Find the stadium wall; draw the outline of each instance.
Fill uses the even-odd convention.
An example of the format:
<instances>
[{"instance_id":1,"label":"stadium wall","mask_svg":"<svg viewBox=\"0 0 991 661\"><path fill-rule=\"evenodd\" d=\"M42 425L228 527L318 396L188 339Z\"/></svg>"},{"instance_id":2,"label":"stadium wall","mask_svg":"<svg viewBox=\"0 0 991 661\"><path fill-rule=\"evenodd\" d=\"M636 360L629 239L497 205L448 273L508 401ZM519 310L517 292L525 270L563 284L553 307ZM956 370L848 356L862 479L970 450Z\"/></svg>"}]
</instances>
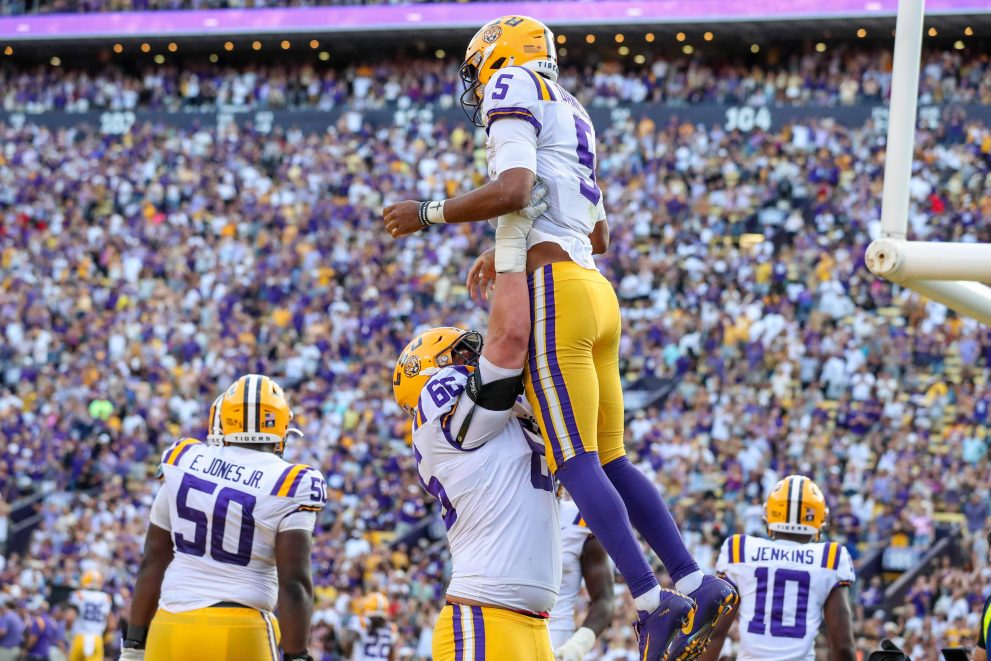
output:
<instances>
[{"instance_id":1,"label":"stadium wall","mask_svg":"<svg viewBox=\"0 0 991 661\"><path fill-rule=\"evenodd\" d=\"M96 127L105 135L125 134L136 124L154 123L186 129L223 127L232 123L267 133L273 129L298 129L308 133L322 132L344 120L345 128L357 132L366 121L374 126L399 125L443 120L455 125L468 123L460 108L426 105L406 108L396 107L362 110L342 106L328 111L306 110L260 110L240 108L212 108L208 111L113 111L28 113L22 112L0 112L0 123L15 127L31 124L56 129L86 125ZM617 121L647 118L660 125L675 121L688 121L709 126L720 124L727 131L738 130L745 133L778 129L787 124L809 120L830 119L843 126L857 128L872 119L881 131L887 124L888 108L882 105L761 107L717 105L692 105L626 104L615 108L593 107L589 109L594 123L600 130ZM919 110L919 127L929 129L936 128L948 110L962 109L967 119L976 119L991 125L991 105L922 105Z\"/></svg>"}]
</instances>

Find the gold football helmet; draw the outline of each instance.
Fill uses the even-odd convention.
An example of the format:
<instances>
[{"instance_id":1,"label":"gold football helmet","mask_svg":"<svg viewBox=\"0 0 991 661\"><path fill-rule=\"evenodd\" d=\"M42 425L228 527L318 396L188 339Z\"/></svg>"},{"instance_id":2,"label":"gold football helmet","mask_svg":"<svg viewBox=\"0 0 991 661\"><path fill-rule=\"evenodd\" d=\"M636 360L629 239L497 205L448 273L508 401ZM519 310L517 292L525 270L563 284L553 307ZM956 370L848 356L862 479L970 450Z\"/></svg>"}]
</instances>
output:
<instances>
[{"instance_id":1,"label":"gold football helmet","mask_svg":"<svg viewBox=\"0 0 991 661\"><path fill-rule=\"evenodd\" d=\"M207 445L221 445L223 442L223 430L221 422L221 404L224 398L224 393L216 398L211 406L208 419Z\"/></svg>"},{"instance_id":2,"label":"gold football helmet","mask_svg":"<svg viewBox=\"0 0 991 661\"><path fill-rule=\"evenodd\" d=\"M812 535L817 541L826 522L829 512L823 493L811 479L800 475L791 475L781 480L774 486L765 503L764 508L765 521L770 532L775 532Z\"/></svg>"},{"instance_id":3,"label":"gold football helmet","mask_svg":"<svg viewBox=\"0 0 991 661\"><path fill-rule=\"evenodd\" d=\"M364 599L361 604L361 614L365 617L380 617L384 618L388 616L389 600L385 595L379 592L373 592Z\"/></svg>"},{"instance_id":4,"label":"gold football helmet","mask_svg":"<svg viewBox=\"0 0 991 661\"><path fill-rule=\"evenodd\" d=\"M475 367L481 354L483 342L481 335L477 332L454 327L437 327L419 334L407 345L397 362L394 374L394 396L398 404L411 416L415 416L420 393L430 377L442 368L453 365L464 365Z\"/></svg>"},{"instance_id":5,"label":"gold football helmet","mask_svg":"<svg viewBox=\"0 0 991 661\"><path fill-rule=\"evenodd\" d=\"M98 590L102 588L104 580L102 574L97 570L91 569L84 572L81 577L80 582L81 588L88 589Z\"/></svg>"},{"instance_id":6,"label":"gold football helmet","mask_svg":"<svg viewBox=\"0 0 991 661\"><path fill-rule=\"evenodd\" d=\"M522 66L553 81L557 80L559 70L554 35L541 21L525 16L504 16L493 20L482 27L470 41L460 73L465 88L461 98L462 106L476 126L484 126L480 121L481 102L485 85L497 70L511 66Z\"/></svg>"},{"instance_id":7,"label":"gold football helmet","mask_svg":"<svg viewBox=\"0 0 991 661\"><path fill-rule=\"evenodd\" d=\"M302 432L289 426L293 417L293 413L280 386L266 375L250 374L241 377L225 391L219 404L219 413L223 444L237 443L246 444L276 444L276 454L281 454L284 449L286 436L291 432L302 436ZM211 433L214 432L213 416L211 416Z\"/></svg>"}]
</instances>

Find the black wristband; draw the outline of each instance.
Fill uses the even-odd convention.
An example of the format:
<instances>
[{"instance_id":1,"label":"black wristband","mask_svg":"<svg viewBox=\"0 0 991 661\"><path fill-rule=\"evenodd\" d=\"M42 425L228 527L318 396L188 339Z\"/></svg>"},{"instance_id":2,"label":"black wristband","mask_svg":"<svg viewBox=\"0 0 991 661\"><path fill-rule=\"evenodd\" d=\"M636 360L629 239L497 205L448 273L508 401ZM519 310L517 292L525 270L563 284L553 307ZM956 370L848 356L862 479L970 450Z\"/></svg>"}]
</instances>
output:
<instances>
[{"instance_id":1,"label":"black wristband","mask_svg":"<svg viewBox=\"0 0 991 661\"><path fill-rule=\"evenodd\" d=\"M122 647L128 649L144 649L146 644L149 628L147 627L140 627L129 624L122 642Z\"/></svg>"},{"instance_id":2,"label":"black wristband","mask_svg":"<svg viewBox=\"0 0 991 661\"><path fill-rule=\"evenodd\" d=\"M312 656L307 652L304 652L295 654L283 653L283 661L313 661Z\"/></svg>"},{"instance_id":3,"label":"black wristband","mask_svg":"<svg viewBox=\"0 0 991 661\"><path fill-rule=\"evenodd\" d=\"M426 227L434 224L430 222L427 217L427 209L430 201L425 201L420 203L418 210L418 218L421 224Z\"/></svg>"}]
</instances>

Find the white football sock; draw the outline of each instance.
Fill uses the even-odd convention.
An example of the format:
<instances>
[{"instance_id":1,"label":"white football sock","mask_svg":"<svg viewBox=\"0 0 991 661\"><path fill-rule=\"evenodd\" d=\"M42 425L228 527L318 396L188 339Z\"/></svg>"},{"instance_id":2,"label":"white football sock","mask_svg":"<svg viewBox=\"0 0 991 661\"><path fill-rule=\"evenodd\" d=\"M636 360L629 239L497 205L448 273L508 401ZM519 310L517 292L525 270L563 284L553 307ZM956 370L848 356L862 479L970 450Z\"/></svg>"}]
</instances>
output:
<instances>
[{"instance_id":1,"label":"white football sock","mask_svg":"<svg viewBox=\"0 0 991 661\"><path fill-rule=\"evenodd\" d=\"M704 576L703 572L700 570L696 570L678 580L675 585L676 589L683 594L688 595L696 590L701 586Z\"/></svg>"},{"instance_id":2,"label":"white football sock","mask_svg":"<svg viewBox=\"0 0 991 661\"><path fill-rule=\"evenodd\" d=\"M659 586L656 586L638 597L634 598L634 602L637 610L651 613L660 606L660 600L661 590Z\"/></svg>"}]
</instances>

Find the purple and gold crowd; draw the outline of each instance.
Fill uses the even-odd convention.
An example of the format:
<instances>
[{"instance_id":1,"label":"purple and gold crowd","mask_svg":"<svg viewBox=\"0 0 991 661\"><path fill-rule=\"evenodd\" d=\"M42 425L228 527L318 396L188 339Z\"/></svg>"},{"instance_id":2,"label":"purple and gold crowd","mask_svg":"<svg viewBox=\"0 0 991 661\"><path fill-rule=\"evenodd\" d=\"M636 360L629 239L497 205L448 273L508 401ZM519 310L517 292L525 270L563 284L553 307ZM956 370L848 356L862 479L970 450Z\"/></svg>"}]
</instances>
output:
<instances>
[{"instance_id":1,"label":"purple and gold crowd","mask_svg":"<svg viewBox=\"0 0 991 661\"><path fill-rule=\"evenodd\" d=\"M311 652L317 659L332 661L354 597L376 588L388 593L402 640L401 659L426 659L449 565L445 546L415 533L436 518L436 507L417 485L407 441L410 422L392 400L390 372L401 347L425 325L453 324L485 330L486 313L469 301L463 283L471 259L493 241L488 226L433 228L399 244L382 233L381 206L399 200L444 198L485 180L483 133L458 125L425 122L378 128L339 125L319 136L279 130L263 135L233 127L187 131L138 123L123 137L27 124L0 127L0 544L0 618L63 617L58 595L77 584L83 564L100 566L124 622L156 483L153 477L162 450L183 435L205 436L207 409L218 392L242 373L264 372L284 385L306 439L290 443L286 457L321 468L331 495L313 544L317 603ZM631 392L651 383L673 384L663 400L628 410L627 449L664 491L700 564L711 570L722 537L737 531L760 534L762 500L778 477L796 471L812 476L826 493L833 513L828 534L860 558L895 541L919 556L941 536L951 536L963 559L918 579L904 599L885 611L882 577L857 584L857 643L864 651L893 636L916 659L931 660L939 646L976 642L980 607L991 588L988 553L991 330L872 277L863 266L863 250L879 230L884 135L872 122L856 130L817 120L744 135L689 123L665 125L629 118L600 129L598 175L611 221L613 245L598 265L617 287L623 307L622 373ZM991 129L957 114L920 135L912 181L912 235L917 238L991 242ZM614 661L635 659L631 604L626 602L592 658ZM411 71L373 73L369 89L406 88ZM341 73L334 103L361 103L350 75ZM39 495L28 537L15 510ZM450 67L439 63L425 74L444 90ZM51 86L8 72L18 91ZM106 644L113 655L118 632L109 631Z\"/></svg>"},{"instance_id":2,"label":"purple and gold crowd","mask_svg":"<svg viewBox=\"0 0 991 661\"><path fill-rule=\"evenodd\" d=\"M344 106L359 109L388 107L398 102L433 103L456 107L462 91L457 71L461 61L447 56L443 59L427 58L346 66L303 63L230 67L204 64L167 64L134 71L108 66L97 71L44 65L26 69L0 66L0 110L14 112L129 110L201 111L213 107L326 110ZM782 57L771 55L756 64L724 54L710 60L697 56L671 59L612 59L584 68L564 67L559 82L588 107L651 102L683 105L712 102L733 105L845 105L883 103L891 90L891 49L864 49L841 44L826 53L810 51ZM925 53L920 79L920 104L973 103L991 104L991 61L976 49L962 51L934 49Z\"/></svg>"}]
</instances>

